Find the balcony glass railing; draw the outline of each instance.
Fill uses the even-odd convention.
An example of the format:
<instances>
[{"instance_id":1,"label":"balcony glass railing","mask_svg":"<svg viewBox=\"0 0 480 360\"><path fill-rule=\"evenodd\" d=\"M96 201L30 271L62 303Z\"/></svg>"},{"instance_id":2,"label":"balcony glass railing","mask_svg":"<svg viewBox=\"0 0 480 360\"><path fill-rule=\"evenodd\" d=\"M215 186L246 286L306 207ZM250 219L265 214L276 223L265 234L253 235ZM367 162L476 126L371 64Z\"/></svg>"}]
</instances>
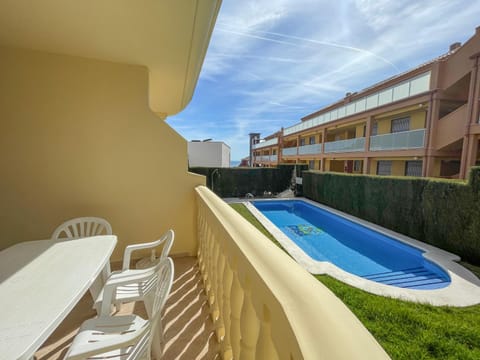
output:
<instances>
[{"instance_id":1,"label":"balcony glass railing","mask_svg":"<svg viewBox=\"0 0 480 360\"><path fill-rule=\"evenodd\" d=\"M310 144L312 145L308 145L300 146L298 150L299 155L314 154L320 154L322 150L321 145L322 144Z\"/></svg>"},{"instance_id":2,"label":"balcony glass railing","mask_svg":"<svg viewBox=\"0 0 480 360\"><path fill-rule=\"evenodd\" d=\"M283 148L282 153L284 156L288 156L297 155L297 147L291 147L289 148Z\"/></svg>"},{"instance_id":3,"label":"balcony glass railing","mask_svg":"<svg viewBox=\"0 0 480 360\"><path fill-rule=\"evenodd\" d=\"M325 143L325 153L340 152L353 152L364 151L365 147L365 138L363 137L361 138L356 138L336 141L330 142Z\"/></svg>"},{"instance_id":4,"label":"balcony glass railing","mask_svg":"<svg viewBox=\"0 0 480 360\"><path fill-rule=\"evenodd\" d=\"M390 359L386 353L346 306L318 281L229 206L206 187L202 186L196 188L198 247L198 261L217 338L220 343L221 359L283 359L294 360L323 358L328 359Z\"/></svg>"},{"instance_id":5,"label":"balcony glass railing","mask_svg":"<svg viewBox=\"0 0 480 360\"><path fill-rule=\"evenodd\" d=\"M424 73L390 87L361 98L351 103L337 107L330 111L321 113L315 117L284 129L283 135L288 135L308 129L316 126L359 113L393 102L407 98L429 90L430 88L430 78L431 74L429 70L428 72Z\"/></svg>"},{"instance_id":6,"label":"balcony glass railing","mask_svg":"<svg viewBox=\"0 0 480 360\"><path fill-rule=\"evenodd\" d=\"M424 146L425 129L420 129L409 131L401 132L371 136L370 141L370 151L393 150L410 149L423 148Z\"/></svg>"},{"instance_id":7,"label":"balcony glass railing","mask_svg":"<svg viewBox=\"0 0 480 360\"><path fill-rule=\"evenodd\" d=\"M270 146L278 144L278 138L272 138L274 139L266 140L265 140L253 145L253 149L256 149L268 146Z\"/></svg>"},{"instance_id":8,"label":"balcony glass railing","mask_svg":"<svg viewBox=\"0 0 480 360\"><path fill-rule=\"evenodd\" d=\"M255 159L256 161L263 162L276 162L278 158L278 156L276 155L264 155L262 156L256 156Z\"/></svg>"}]
</instances>

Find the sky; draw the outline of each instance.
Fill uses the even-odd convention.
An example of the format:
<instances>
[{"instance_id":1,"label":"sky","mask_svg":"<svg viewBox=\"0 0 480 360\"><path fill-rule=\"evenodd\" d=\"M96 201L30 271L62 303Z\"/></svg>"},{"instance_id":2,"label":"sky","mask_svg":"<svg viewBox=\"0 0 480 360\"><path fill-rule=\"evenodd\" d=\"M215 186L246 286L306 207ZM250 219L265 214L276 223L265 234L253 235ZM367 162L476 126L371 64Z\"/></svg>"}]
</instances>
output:
<instances>
[{"instance_id":1,"label":"sky","mask_svg":"<svg viewBox=\"0 0 480 360\"><path fill-rule=\"evenodd\" d=\"M215 141L223 141L231 147L231 160L239 160L249 155L249 132L260 132L261 138L300 122L303 117L343 98L347 92L355 92L421 64L447 52L450 44L465 41L473 35L476 27L480 25L480 0L300 0L223 0L192 101L182 112L167 119L168 123L187 140L211 138Z\"/></svg>"}]
</instances>

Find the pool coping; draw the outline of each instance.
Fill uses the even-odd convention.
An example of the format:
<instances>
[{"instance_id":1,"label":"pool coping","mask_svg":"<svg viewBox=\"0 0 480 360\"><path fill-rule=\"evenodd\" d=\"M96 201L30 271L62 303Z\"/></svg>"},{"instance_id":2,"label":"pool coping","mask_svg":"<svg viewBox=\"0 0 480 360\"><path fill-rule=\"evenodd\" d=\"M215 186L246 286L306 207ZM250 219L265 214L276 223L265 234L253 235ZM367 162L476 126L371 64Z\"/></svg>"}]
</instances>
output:
<instances>
[{"instance_id":1,"label":"pool coping","mask_svg":"<svg viewBox=\"0 0 480 360\"><path fill-rule=\"evenodd\" d=\"M480 279L467 269L457 263L461 257L444 250L393 231L305 198L297 198L286 198L255 199L240 201L278 241L282 246L304 269L313 274L327 274L347 284L374 294L414 302L430 304L436 306L451 306L462 307L480 304ZM324 210L393 238L399 241L424 251L423 256L443 269L450 277L451 283L444 288L428 290L422 289L406 289L379 283L357 276L339 268L330 262L314 260L269 220L253 205L250 201L291 201L300 200Z\"/></svg>"}]
</instances>

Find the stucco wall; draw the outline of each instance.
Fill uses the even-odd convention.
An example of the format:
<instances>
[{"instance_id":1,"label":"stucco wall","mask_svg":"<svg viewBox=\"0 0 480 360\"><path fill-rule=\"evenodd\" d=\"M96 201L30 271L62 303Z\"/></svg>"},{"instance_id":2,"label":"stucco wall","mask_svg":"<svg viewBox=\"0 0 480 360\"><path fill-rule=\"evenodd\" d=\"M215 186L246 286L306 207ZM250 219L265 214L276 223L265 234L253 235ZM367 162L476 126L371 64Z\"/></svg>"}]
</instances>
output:
<instances>
[{"instance_id":1,"label":"stucco wall","mask_svg":"<svg viewBox=\"0 0 480 360\"><path fill-rule=\"evenodd\" d=\"M2 173L0 180L0 248L4 248L17 242L50 237L55 227L67 219L80 216L98 216L107 218L119 240L112 259L120 260L126 244L153 240L169 228L176 231L176 240L172 251L193 253L196 249L194 187L205 182L203 177L187 173L187 142L165 123L157 118L148 107L148 73L146 68L73 57L0 47L0 166Z\"/></svg>"}]
</instances>

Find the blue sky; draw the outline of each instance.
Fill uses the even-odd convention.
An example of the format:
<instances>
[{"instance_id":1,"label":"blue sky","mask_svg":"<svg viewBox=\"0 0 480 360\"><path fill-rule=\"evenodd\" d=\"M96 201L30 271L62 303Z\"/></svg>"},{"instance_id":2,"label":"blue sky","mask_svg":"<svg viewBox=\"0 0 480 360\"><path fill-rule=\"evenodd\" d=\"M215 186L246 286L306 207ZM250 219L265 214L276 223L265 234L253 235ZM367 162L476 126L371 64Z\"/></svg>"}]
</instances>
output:
<instances>
[{"instance_id":1,"label":"blue sky","mask_svg":"<svg viewBox=\"0 0 480 360\"><path fill-rule=\"evenodd\" d=\"M260 0L224 0L215 27L193 99L184 111L167 119L168 123L187 140L212 138L227 143L231 148L231 160L239 160L248 155L248 133L260 132L262 137L299 122L302 117L344 97L346 92L354 92L416 66L446 52L451 43L465 41L475 33L475 27L480 26L480 1L475 0Z\"/></svg>"}]
</instances>

